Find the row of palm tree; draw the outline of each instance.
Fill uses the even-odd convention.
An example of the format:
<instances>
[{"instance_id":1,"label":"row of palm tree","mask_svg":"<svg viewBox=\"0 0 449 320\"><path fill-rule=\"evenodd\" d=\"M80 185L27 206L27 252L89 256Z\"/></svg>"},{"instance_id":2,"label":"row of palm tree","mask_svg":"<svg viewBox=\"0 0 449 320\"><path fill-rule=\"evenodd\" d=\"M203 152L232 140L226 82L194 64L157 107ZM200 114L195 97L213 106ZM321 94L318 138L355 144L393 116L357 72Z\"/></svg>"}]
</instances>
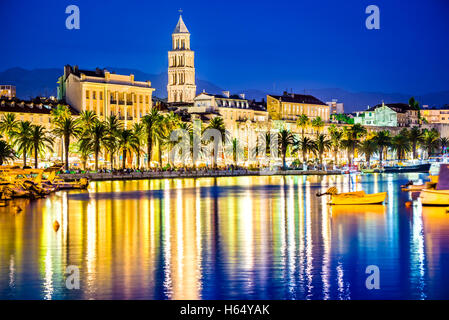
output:
<instances>
[{"instance_id":1,"label":"row of palm tree","mask_svg":"<svg viewBox=\"0 0 449 320\"><path fill-rule=\"evenodd\" d=\"M65 170L69 169L69 154L71 149L79 155L85 169L88 158L93 157L96 171L99 167L99 159L101 155L109 157L111 169L115 167L116 156L121 155L121 167L126 168L128 160L136 156L136 167L141 168L141 155L146 153L148 167L150 167L156 148L159 166L162 166L162 155L164 151L169 153L178 141L170 141L170 132L179 128L188 131L189 146L193 155L193 142L194 130L190 124L182 122L178 116L172 113L162 114L155 108L130 128L124 128L118 117L112 115L101 121L93 111L83 111L78 118L73 117L67 107L59 106L52 111L53 130L48 130L42 126L32 124L28 121L18 121L13 113L7 113L0 122L0 133L4 134L6 140L0 140L0 164L16 156L16 152L10 146L14 147L22 158L25 167L28 155L34 155L34 165L38 167L38 158L48 150L53 151L55 136L61 140L61 159L65 164ZM448 139L439 137L437 130L423 130L418 127L403 130L395 136L391 136L389 131L384 130L373 134L368 132L360 123L341 129L334 125L329 126L327 133L322 133L324 123L320 117L311 120L305 115L299 115L296 125L301 129L300 136L295 136L291 131L282 129L277 136L280 155L285 168L285 160L288 153L301 155L302 161L306 163L311 152L317 157L320 166L323 162L323 155L327 152L332 153L337 164L340 150L346 150L348 162L352 164L356 152L363 154L368 165L373 154L378 154L381 161L385 158L388 150L396 152L397 159L405 159L409 153L416 159L416 151L419 146L426 150L429 157L436 148L447 146ZM229 135L221 117L211 119L208 125L200 130L214 129L219 130L223 144ZM233 139L232 146L233 160L235 164L239 140ZM214 147L211 154L212 166L216 167L216 151ZM315 136L312 138L304 133L308 127L313 128ZM269 145L272 134L268 133L265 137L265 145ZM146 145L146 152L142 151ZM170 164L171 158L167 157Z\"/></svg>"}]
</instances>

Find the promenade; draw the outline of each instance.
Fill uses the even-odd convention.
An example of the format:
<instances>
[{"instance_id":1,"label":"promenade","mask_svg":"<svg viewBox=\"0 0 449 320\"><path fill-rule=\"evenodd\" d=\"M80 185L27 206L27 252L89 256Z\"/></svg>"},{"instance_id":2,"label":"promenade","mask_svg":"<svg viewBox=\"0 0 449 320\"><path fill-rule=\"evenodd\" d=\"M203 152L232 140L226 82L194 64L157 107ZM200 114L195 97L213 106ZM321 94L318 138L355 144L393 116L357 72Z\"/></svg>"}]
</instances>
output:
<instances>
[{"instance_id":1,"label":"promenade","mask_svg":"<svg viewBox=\"0 0 449 320\"><path fill-rule=\"evenodd\" d=\"M248 170L200 170L198 171L183 172L181 171L168 171L154 172L150 171L146 172L139 172L123 173L119 172L113 173L79 173L61 174L58 176L67 181L72 181L82 178L86 178L92 181L124 180L149 179L185 178L219 177L251 176L289 175L332 175L341 174L341 171L334 171L330 170L326 171L316 170Z\"/></svg>"}]
</instances>

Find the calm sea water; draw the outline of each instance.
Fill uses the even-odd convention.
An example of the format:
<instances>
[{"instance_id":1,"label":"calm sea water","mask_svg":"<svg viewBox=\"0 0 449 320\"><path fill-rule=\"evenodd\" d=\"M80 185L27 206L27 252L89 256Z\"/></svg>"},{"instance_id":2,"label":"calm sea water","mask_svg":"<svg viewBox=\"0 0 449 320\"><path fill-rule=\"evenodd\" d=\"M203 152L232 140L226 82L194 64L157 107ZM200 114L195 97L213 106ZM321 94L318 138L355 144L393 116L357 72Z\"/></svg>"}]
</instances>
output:
<instances>
[{"instance_id":1,"label":"calm sea water","mask_svg":"<svg viewBox=\"0 0 449 320\"><path fill-rule=\"evenodd\" d=\"M209 178L114 182L91 182L88 192L59 192L38 201L17 201L24 211L14 215L11 205L0 209L0 298L5 299L433 299L449 299L449 217L444 208L422 207L418 200L407 209L404 202L412 201L411 194L400 192L400 185L411 179L425 179L425 175L417 174L399 175L376 174L360 176L292 176ZM325 190L334 185L341 191L364 190L369 193L388 191L388 203L384 205L360 206L328 206L326 197L318 198L316 192ZM380 290L368 290L365 285L367 265L377 265L380 271ZM66 269L69 265L78 266L80 273L80 290L68 290L65 285ZM55 220L62 226L56 233L52 227Z\"/></svg>"}]
</instances>

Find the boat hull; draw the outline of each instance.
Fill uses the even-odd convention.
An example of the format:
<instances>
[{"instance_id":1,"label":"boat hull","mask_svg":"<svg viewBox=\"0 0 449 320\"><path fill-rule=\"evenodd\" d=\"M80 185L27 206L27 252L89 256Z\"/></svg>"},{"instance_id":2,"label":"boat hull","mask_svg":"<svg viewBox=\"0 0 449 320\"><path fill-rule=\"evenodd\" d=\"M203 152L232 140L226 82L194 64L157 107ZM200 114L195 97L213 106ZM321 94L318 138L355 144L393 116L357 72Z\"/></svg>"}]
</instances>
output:
<instances>
[{"instance_id":1,"label":"boat hull","mask_svg":"<svg viewBox=\"0 0 449 320\"><path fill-rule=\"evenodd\" d=\"M384 173L400 173L419 172L429 172L431 165L432 164L422 164L420 165L409 166L397 167L384 167L383 172Z\"/></svg>"},{"instance_id":2,"label":"boat hull","mask_svg":"<svg viewBox=\"0 0 449 320\"><path fill-rule=\"evenodd\" d=\"M386 192L371 194L366 194L363 192L355 192L351 193L347 193L332 195L330 203L332 205L364 205L377 204L381 204L385 201L387 194Z\"/></svg>"},{"instance_id":3,"label":"boat hull","mask_svg":"<svg viewBox=\"0 0 449 320\"><path fill-rule=\"evenodd\" d=\"M420 198L423 205L444 206L448 206L449 204L449 190L435 190L425 189L421 191Z\"/></svg>"}]
</instances>

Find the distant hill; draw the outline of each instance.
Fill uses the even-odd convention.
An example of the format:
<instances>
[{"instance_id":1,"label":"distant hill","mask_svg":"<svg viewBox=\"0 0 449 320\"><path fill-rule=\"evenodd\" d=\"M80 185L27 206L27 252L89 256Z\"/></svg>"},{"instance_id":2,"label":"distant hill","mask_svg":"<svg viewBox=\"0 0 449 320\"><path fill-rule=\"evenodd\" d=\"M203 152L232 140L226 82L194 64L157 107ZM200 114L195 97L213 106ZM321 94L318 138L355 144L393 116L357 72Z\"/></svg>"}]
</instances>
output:
<instances>
[{"instance_id":1,"label":"distant hill","mask_svg":"<svg viewBox=\"0 0 449 320\"><path fill-rule=\"evenodd\" d=\"M63 73L63 69L52 68L28 70L16 67L0 72L0 84L10 84L16 86L17 96L24 99L37 96L56 96L57 80ZM154 95L161 98L166 98L167 94L166 88L168 77L166 73L156 74L149 74L139 70L113 67L105 67L111 72L115 72L119 74L134 74L136 80L143 81L151 80L153 86L156 90ZM210 82L199 79L196 79L197 87L197 92L202 92L204 88L205 92L220 93L222 89Z\"/></svg>"},{"instance_id":2,"label":"distant hill","mask_svg":"<svg viewBox=\"0 0 449 320\"><path fill-rule=\"evenodd\" d=\"M367 106L372 106L382 102L400 102L407 103L409 98L413 95L422 104L427 104L431 106L441 106L449 103L449 91L435 92L417 96L412 94L396 93L368 92L352 92L337 88L327 88L325 89L311 89L306 91L306 94L310 94L325 102L334 99L344 103L345 111L348 112L367 109ZM22 68L16 67L0 72L0 84L11 84L17 86L17 97L22 98L56 95L57 79L63 72L63 68L53 68L26 70ZM152 86L156 89L154 95L160 98L166 98L167 73L155 74L146 73L139 70L114 67L106 67L107 70L122 74L134 74L136 80L144 81L149 80L152 82ZM200 79L196 79L198 94L204 90L209 93L221 93L222 89L218 86L208 81ZM266 95L272 93L257 89L243 89L243 91L233 93L246 93L246 98L258 100L266 99ZM282 92L276 92L276 94L282 94Z\"/></svg>"}]
</instances>

